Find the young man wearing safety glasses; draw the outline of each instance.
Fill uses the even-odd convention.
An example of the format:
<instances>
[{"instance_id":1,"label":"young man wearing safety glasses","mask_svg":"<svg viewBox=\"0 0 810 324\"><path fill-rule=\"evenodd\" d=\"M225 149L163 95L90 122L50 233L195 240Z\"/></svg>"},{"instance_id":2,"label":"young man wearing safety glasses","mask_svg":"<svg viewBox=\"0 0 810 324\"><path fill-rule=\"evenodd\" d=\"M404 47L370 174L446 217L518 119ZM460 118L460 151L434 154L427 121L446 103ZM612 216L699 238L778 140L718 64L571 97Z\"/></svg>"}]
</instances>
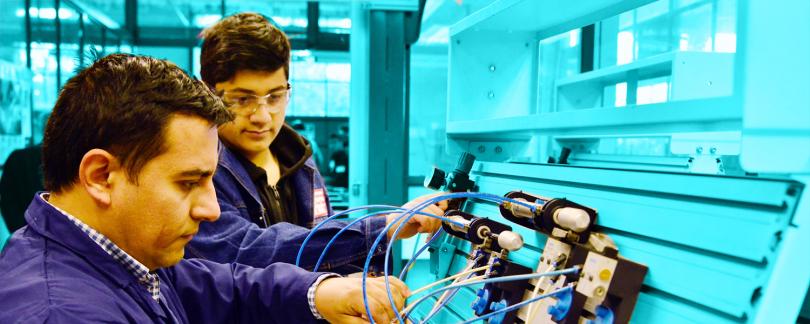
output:
<instances>
[{"instance_id":1,"label":"young man wearing safety glasses","mask_svg":"<svg viewBox=\"0 0 810 324\"><path fill-rule=\"evenodd\" d=\"M213 179L222 215L217 222L201 224L199 233L187 247L186 257L203 258L222 263L240 263L260 267L276 262L293 263L302 242L310 232L310 228L332 214L323 179L311 157L312 151L309 142L283 122L290 98L291 86L289 82L290 44L285 34L263 16L255 13L242 13L227 17L204 31L200 62L202 80L219 95L236 117L233 121L219 126L220 149L219 164ZM360 271L355 265L366 257L374 240L398 214L392 214L386 217L368 219L346 230L334 244L321 270L334 270L342 273ZM310 269L333 235L345 227L346 223L336 221L322 226L309 241L300 266ZM417 215L404 226L398 238L407 238L419 232L434 232L441 225L437 219ZM438 215L444 214L441 207L432 205L421 211ZM414 206L426 198L420 197L406 204L402 208ZM396 227L392 226L387 235L387 244ZM384 251L384 244L374 254Z\"/></svg>"}]
</instances>

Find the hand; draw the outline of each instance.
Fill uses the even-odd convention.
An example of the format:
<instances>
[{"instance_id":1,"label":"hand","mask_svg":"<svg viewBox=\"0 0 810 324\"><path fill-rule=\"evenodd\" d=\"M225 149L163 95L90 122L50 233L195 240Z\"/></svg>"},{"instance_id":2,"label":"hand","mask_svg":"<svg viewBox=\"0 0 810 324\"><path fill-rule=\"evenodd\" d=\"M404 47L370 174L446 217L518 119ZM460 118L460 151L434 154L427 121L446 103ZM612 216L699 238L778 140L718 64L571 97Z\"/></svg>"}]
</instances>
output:
<instances>
[{"instance_id":1,"label":"hand","mask_svg":"<svg viewBox=\"0 0 810 324\"><path fill-rule=\"evenodd\" d=\"M329 278L322 281L318 286L315 293L315 307L329 323L369 323L364 305L361 278ZM396 315L392 309L386 291L384 277L367 278L367 290L369 306L373 320L377 323L387 324L396 319ZM404 283L395 277L389 277L391 292L398 310L403 309L405 300L410 294L410 290Z\"/></svg>"},{"instance_id":2,"label":"hand","mask_svg":"<svg viewBox=\"0 0 810 324\"><path fill-rule=\"evenodd\" d=\"M418 233L433 233L439 229L442 223L440 219L423 215L415 214L407 223L402 226L402 228L395 239L402 239L411 237ZM444 212L447 208L447 201L440 201L439 203L429 205L419 211L439 216L443 216ZM441 192L421 196L410 201L401 207L408 210L413 208L427 200L446 193ZM387 214L387 223L389 224L396 221L397 218L403 214L400 213ZM399 226L397 224L390 227L387 234L390 242L394 233Z\"/></svg>"}]
</instances>

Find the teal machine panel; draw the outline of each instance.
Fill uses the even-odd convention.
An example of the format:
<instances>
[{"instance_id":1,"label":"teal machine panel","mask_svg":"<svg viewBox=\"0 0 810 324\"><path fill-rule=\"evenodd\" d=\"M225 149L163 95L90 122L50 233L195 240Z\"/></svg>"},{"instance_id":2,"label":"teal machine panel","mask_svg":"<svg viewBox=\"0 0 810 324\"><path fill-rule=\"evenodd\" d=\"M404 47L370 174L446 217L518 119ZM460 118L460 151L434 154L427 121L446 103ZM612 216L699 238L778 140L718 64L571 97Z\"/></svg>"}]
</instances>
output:
<instances>
[{"instance_id":1,"label":"teal machine panel","mask_svg":"<svg viewBox=\"0 0 810 324\"><path fill-rule=\"evenodd\" d=\"M796 223L807 217L807 199L803 183L795 180L689 174L564 166L479 162L474 166L472 175L481 192L502 193L518 190L554 197L563 197L597 209L599 214L597 231L611 237L624 257L647 266L649 270L632 319L639 323L668 323L689 322L712 323L739 323L753 320L765 308L772 308L784 317L762 319L766 322L789 322L798 315L798 308L786 309L783 303L763 304L763 295L770 294L791 298L803 298L802 289L794 287L780 292L774 283L778 276L788 277L810 271L807 262L807 247L795 240L798 236L806 241L807 229L799 230ZM468 243L453 238L440 243L444 251L434 253L434 269L439 276L458 271L467 263ZM535 269L547 236L527 228L514 226L525 242L524 248L509 255L511 260L530 268ZM470 306L475 294L469 290L456 297L447 311L434 317L438 322L453 322L473 316ZM482 203L469 203L466 210L474 215L509 224L500 214L496 206ZM804 282L795 282L797 286L807 287L806 277ZM792 264L784 269L778 266L783 263Z\"/></svg>"},{"instance_id":2,"label":"teal machine panel","mask_svg":"<svg viewBox=\"0 0 810 324\"><path fill-rule=\"evenodd\" d=\"M595 230L612 238L620 255L648 268L631 320L636 323L794 323L799 318L810 318L806 300L810 279L810 197L806 188L810 178L810 59L810 1L661 0L597 1L562 2L523 0L497 0L450 27L447 138L449 153L470 152L479 158L469 173L479 192L500 195L517 190L548 197L566 198L599 211ZM430 262L418 262L407 282L413 287L457 273L467 266L470 242L446 235L432 245ZM510 261L536 270L548 236L504 219L496 205L471 199L463 211L510 225L525 241L522 249L509 254ZM453 323L474 318L470 305L476 300L477 287L463 288L429 322ZM413 311L421 319L432 309L426 305Z\"/></svg>"}]
</instances>

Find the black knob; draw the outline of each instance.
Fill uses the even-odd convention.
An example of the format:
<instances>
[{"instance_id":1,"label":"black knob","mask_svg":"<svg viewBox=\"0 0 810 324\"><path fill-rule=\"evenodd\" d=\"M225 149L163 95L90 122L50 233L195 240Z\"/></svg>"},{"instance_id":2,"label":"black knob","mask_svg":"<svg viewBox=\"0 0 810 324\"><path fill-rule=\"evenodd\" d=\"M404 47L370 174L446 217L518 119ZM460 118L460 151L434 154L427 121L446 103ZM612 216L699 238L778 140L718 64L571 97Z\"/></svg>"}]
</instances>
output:
<instances>
[{"instance_id":1,"label":"black knob","mask_svg":"<svg viewBox=\"0 0 810 324\"><path fill-rule=\"evenodd\" d=\"M463 152L460 156L456 166L455 172L464 174L469 175L476 157L468 152Z\"/></svg>"},{"instance_id":2,"label":"black knob","mask_svg":"<svg viewBox=\"0 0 810 324\"><path fill-rule=\"evenodd\" d=\"M443 170L433 167L431 172L425 177L424 186L429 189L436 190L441 190L445 184L446 174Z\"/></svg>"}]
</instances>

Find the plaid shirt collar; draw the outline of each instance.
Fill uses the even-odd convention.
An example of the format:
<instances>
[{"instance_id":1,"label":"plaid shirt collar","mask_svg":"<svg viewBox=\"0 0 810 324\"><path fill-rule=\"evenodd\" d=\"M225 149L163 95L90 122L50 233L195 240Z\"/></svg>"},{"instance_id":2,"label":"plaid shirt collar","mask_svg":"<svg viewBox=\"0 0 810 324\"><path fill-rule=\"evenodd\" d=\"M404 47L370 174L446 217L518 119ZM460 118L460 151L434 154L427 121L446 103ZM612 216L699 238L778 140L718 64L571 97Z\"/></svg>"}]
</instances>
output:
<instances>
[{"instance_id":1,"label":"plaid shirt collar","mask_svg":"<svg viewBox=\"0 0 810 324\"><path fill-rule=\"evenodd\" d=\"M46 202L65 216L80 229L85 233L107 253L128 270L132 275L136 277L141 285L148 290L153 300L159 301L160 292L159 288L160 284L159 277L145 266L121 249L105 236L71 215L48 202L49 194L43 193L41 197Z\"/></svg>"}]
</instances>

